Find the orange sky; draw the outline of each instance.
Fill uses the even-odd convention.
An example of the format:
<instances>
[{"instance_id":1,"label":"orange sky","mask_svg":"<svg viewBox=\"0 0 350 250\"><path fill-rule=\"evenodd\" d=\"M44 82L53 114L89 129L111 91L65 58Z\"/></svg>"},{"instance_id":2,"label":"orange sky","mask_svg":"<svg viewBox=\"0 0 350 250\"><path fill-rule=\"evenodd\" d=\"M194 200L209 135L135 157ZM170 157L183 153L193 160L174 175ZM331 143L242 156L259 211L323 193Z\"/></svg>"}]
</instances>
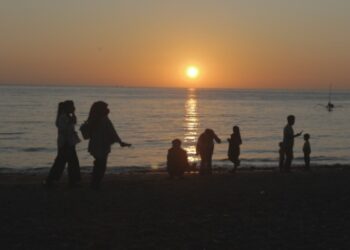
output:
<instances>
[{"instance_id":1,"label":"orange sky","mask_svg":"<svg viewBox=\"0 0 350 250\"><path fill-rule=\"evenodd\" d=\"M190 87L269 88L327 88L330 82L337 88L350 88L350 16L347 12L350 8L350 1L311 0L307 1L255 0L246 1L206 0L169 1L155 0L128 0L122 1L100 0L73 1L69 0L51 1L42 0L26 1L3 0L0 4L0 28L1 32L0 51L0 84L7 84L90 84L136 86ZM185 67L190 64L196 64L201 70L200 78L194 81L187 80L184 75Z\"/></svg>"}]
</instances>

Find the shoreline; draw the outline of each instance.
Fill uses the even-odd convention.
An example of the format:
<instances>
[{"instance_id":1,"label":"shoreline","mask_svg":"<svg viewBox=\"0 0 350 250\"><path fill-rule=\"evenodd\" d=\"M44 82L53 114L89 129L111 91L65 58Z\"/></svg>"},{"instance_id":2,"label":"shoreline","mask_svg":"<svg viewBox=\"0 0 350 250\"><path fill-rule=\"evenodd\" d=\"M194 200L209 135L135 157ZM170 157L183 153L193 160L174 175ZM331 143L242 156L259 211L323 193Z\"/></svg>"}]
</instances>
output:
<instances>
[{"instance_id":1,"label":"shoreline","mask_svg":"<svg viewBox=\"0 0 350 250\"><path fill-rule=\"evenodd\" d=\"M166 167L161 167L157 168L137 166L125 167L118 167L108 166L106 171L106 175L123 174L137 174L162 173L166 173ZM0 175L46 175L51 167L39 167L19 169L12 168L0 167ZM237 172L264 171L268 171L279 172L279 167L276 165L267 165L263 166L249 165L238 167ZM336 163L334 164L311 164L311 170L332 169L350 169L350 164L340 164ZM223 165L217 166L213 165L213 173L222 173L229 172L234 166L228 165ZM81 170L82 174L89 174L92 170L92 166L81 166ZM294 164L291 169L295 171L302 171L305 165L299 164ZM199 172L198 165L196 168L186 172ZM65 172L67 171L65 168Z\"/></svg>"}]
</instances>

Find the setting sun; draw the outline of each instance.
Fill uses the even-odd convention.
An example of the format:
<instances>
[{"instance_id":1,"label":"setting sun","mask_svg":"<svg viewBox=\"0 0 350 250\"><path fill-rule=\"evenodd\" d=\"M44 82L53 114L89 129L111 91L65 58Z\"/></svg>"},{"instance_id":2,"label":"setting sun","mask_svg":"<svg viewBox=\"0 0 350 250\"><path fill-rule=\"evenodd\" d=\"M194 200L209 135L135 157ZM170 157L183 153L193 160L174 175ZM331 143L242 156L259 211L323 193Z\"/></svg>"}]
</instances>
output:
<instances>
[{"instance_id":1,"label":"setting sun","mask_svg":"<svg viewBox=\"0 0 350 250\"><path fill-rule=\"evenodd\" d=\"M197 67L193 66L189 66L188 68L187 66L186 73L187 77L191 79L196 79L199 75L199 71Z\"/></svg>"}]
</instances>

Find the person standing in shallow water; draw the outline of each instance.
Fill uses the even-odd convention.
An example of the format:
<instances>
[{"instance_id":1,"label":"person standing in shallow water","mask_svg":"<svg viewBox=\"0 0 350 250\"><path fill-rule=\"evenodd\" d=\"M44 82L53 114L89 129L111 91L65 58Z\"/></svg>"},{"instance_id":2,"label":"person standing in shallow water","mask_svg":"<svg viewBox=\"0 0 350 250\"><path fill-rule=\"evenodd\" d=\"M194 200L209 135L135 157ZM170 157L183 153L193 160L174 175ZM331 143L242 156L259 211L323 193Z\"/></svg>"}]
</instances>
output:
<instances>
[{"instance_id":1,"label":"person standing in shallow water","mask_svg":"<svg viewBox=\"0 0 350 250\"><path fill-rule=\"evenodd\" d=\"M228 140L229 144L228 155L229 160L234 163L234 168L231 173L235 173L237 169L237 168L240 164L239 156L240 154L240 146L242 143L242 141L239 127L238 126L234 126L233 128L233 132Z\"/></svg>"},{"instance_id":2,"label":"person standing in shallow water","mask_svg":"<svg viewBox=\"0 0 350 250\"><path fill-rule=\"evenodd\" d=\"M285 156L285 160L284 167L283 171L288 172L290 172L290 170L293 158L293 154L294 138L299 136L302 134L302 130L300 133L294 134L293 126L295 123L295 116L290 114L287 118L287 124L284 129L283 136L283 143Z\"/></svg>"},{"instance_id":3,"label":"person standing in shallow water","mask_svg":"<svg viewBox=\"0 0 350 250\"><path fill-rule=\"evenodd\" d=\"M111 145L114 143L119 143L121 147L130 147L131 144L126 143L121 140L108 116L109 113L108 104L102 101L99 101L92 104L87 122L89 133L89 139L88 152L95 158L94 163L92 175L91 188L98 189L103 178L106 168L108 155L111 150Z\"/></svg>"},{"instance_id":4,"label":"person standing in shallow water","mask_svg":"<svg viewBox=\"0 0 350 250\"><path fill-rule=\"evenodd\" d=\"M75 130L75 126L77 121L75 114L75 109L73 101L67 100L69 101L61 102L59 103L58 108L56 120L56 126L58 129L57 146L58 144L58 153L53 165L50 170L47 178L44 184L49 187L52 186L54 181L58 181L61 177L65 167L66 163L68 163L68 176L70 186L75 186L81 179L79 162L75 148L76 144L80 142L80 140Z\"/></svg>"},{"instance_id":5,"label":"person standing in shallow water","mask_svg":"<svg viewBox=\"0 0 350 250\"><path fill-rule=\"evenodd\" d=\"M200 174L203 175L211 175L212 173L212 157L214 149L214 141L218 143L222 143L220 139L215 133L212 129L206 129L199 137L197 142L196 149L196 153L200 155L201 160L200 167Z\"/></svg>"},{"instance_id":6,"label":"person standing in shallow water","mask_svg":"<svg viewBox=\"0 0 350 250\"><path fill-rule=\"evenodd\" d=\"M310 139L310 135L307 133L305 134L304 135L304 142L305 140L303 147L304 158L305 166L305 170L310 170L310 160L311 148L309 140Z\"/></svg>"},{"instance_id":7,"label":"person standing in shallow water","mask_svg":"<svg viewBox=\"0 0 350 250\"><path fill-rule=\"evenodd\" d=\"M167 159L167 170L169 174L170 178L177 177L178 177L182 178L186 169L190 168L189 167L187 152L183 149L181 147L181 140L177 139L176 139L172 141L172 147L168 150Z\"/></svg>"}]
</instances>

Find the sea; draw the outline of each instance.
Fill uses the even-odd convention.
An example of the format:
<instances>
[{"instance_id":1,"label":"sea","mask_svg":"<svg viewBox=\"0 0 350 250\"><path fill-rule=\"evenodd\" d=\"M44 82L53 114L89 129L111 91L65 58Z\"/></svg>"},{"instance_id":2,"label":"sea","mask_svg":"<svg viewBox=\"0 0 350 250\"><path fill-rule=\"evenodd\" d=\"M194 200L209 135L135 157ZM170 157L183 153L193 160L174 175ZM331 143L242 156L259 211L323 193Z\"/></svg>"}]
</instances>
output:
<instances>
[{"instance_id":1,"label":"sea","mask_svg":"<svg viewBox=\"0 0 350 250\"><path fill-rule=\"evenodd\" d=\"M119 173L123 172L161 170L165 168L167 151L171 145L171 141L176 138L181 140L191 163L199 165L199 159L195 151L196 142L200 134L207 128L212 128L222 140L222 144L216 144L213 159L214 168L231 169L233 164L227 159L228 139L232 131L234 124L240 127L243 143L241 147L241 168L278 168L278 145L282 138L287 115L293 114L296 118L294 129L295 133L302 131L311 135L310 143L312 151L311 158L311 166L346 164L350 164L350 91L333 91L332 98L335 108L330 113L325 106L328 102L329 95L328 91L276 90L197 89L101 87L4 86L0 87L0 173L34 173L47 172L52 165L57 152L57 129L54 125L58 103L65 100L74 100L78 122L76 129L80 134L79 127L87 118L89 110L93 102L101 100L108 103L110 111L109 116L122 140L133 145L129 148L121 148L118 144L113 146L108 159L108 171ZM83 171L91 171L93 159L87 151L88 141L83 140L77 146L77 152ZM295 141L294 152L295 158L293 165L302 167L303 161L302 147L304 142L303 137L297 137Z\"/></svg>"}]
</instances>

